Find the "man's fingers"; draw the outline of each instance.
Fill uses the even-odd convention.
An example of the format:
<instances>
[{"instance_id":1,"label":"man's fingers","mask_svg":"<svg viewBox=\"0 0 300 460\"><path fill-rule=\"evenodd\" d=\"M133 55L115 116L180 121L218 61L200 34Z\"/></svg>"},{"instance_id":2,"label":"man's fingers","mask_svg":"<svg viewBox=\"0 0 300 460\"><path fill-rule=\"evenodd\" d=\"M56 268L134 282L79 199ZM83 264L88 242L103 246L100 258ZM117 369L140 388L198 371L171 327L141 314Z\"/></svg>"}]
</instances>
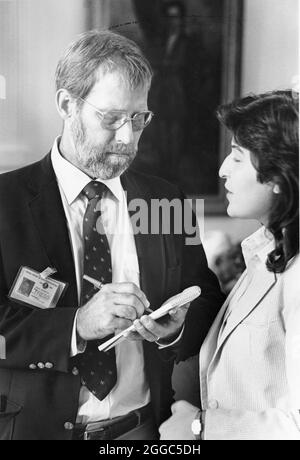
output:
<instances>
[{"instance_id":1,"label":"man's fingers","mask_svg":"<svg viewBox=\"0 0 300 460\"><path fill-rule=\"evenodd\" d=\"M143 340L143 338L138 332L134 331L130 332L128 332L124 334L124 336L127 340L134 341L139 341Z\"/></svg>"},{"instance_id":2,"label":"man's fingers","mask_svg":"<svg viewBox=\"0 0 300 460\"><path fill-rule=\"evenodd\" d=\"M139 298L140 302L141 301L145 308L148 308L150 304L145 294L134 283L123 282L121 283L114 283L109 285L112 292L118 293L121 294L130 294L134 295Z\"/></svg>"},{"instance_id":3,"label":"man's fingers","mask_svg":"<svg viewBox=\"0 0 300 460\"><path fill-rule=\"evenodd\" d=\"M115 317L112 322L114 330L117 331L117 330L122 331L125 329L126 329L131 326L132 326L132 321L128 320L123 318Z\"/></svg>"},{"instance_id":4,"label":"man's fingers","mask_svg":"<svg viewBox=\"0 0 300 460\"><path fill-rule=\"evenodd\" d=\"M145 315L140 318L140 320L141 324L154 336L159 338L164 335L165 335L165 330L164 325L162 325L152 319L150 316Z\"/></svg>"},{"instance_id":5,"label":"man's fingers","mask_svg":"<svg viewBox=\"0 0 300 460\"><path fill-rule=\"evenodd\" d=\"M114 304L110 310L110 311L114 316L126 319L131 321L131 324L137 317L137 312L135 308L131 306L127 305L120 305Z\"/></svg>"},{"instance_id":6,"label":"man's fingers","mask_svg":"<svg viewBox=\"0 0 300 460\"><path fill-rule=\"evenodd\" d=\"M159 335L152 332L148 327L146 328L141 321L141 320L146 317L142 317L140 320L136 320L133 324L137 332L146 340L152 342L156 341L159 339Z\"/></svg>"},{"instance_id":7,"label":"man's fingers","mask_svg":"<svg viewBox=\"0 0 300 460\"><path fill-rule=\"evenodd\" d=\"M176 307L173 309L169 311L169 315L171 316L175 316L176 314L181 312L185 315L187 312L189 308L190 304L189 302L188 304L186 304L180 307L176 308Z\"/></svg>"},{"instance_id":8,"label":"man's fingers","mask_svg":"<svg viewBox=\"0 0 300 460\"><path fill-rule=\"evenodd\" d=\"M127 306L135 310L135 317L131 319L133 319L133 320L143 315L145 308L145 307L141 300L135 295L134 294L114 293L112 299L114 304L119 306L121 305L123 306Z\"/></svg>"}]
</instances>

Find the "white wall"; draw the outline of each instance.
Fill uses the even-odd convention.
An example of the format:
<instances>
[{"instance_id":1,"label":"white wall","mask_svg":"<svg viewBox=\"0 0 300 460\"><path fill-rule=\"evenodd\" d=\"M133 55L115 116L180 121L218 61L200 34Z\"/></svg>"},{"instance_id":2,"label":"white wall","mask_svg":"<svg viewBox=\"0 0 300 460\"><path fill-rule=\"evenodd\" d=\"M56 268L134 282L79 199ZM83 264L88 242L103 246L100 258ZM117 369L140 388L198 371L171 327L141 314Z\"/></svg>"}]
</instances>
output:
<instances>
[{"instance_id":1,"label":"white wall","mask_svg":"<svg viewBox=\"0 0 300 460\"><path fill-rule=\"evenodd\" d=\"M85 8L85 0L5 0L0 2L0 73L6 77L6 100L0 100L0 172L37 160L49 151L54 137L61 131L61 123L54 106L54 74L56 65L61 53L74 36L84 30L86 13Z\"/></svg>"},{"instance_id":2,"label":"white wall","mask_svg":"<svg viewBox=\"0 0 300 460\"><path fill-rule=\"evenodd\" d=\"M275 89L286 88L291 87L293 76L298 75L299 71L298 27L299 11L299 0L245 0L245 16L244 33L242 91L244 94L250 92L260 92Z\"/></svg>"}]
</instances>

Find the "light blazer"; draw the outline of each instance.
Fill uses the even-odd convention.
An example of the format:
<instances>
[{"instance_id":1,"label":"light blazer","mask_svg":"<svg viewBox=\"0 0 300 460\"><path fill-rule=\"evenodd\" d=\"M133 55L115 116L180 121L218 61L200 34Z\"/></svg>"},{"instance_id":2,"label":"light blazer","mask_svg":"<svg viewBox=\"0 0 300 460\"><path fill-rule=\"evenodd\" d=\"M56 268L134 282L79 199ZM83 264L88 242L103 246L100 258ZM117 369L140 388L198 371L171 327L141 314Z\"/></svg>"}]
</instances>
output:
<instances>
[{"instance_id":1,"label":"light blazer","mask_svg":"<svg viewBox=\"0 0 300 460\"><path fill-rule=\"evenodd\" d=\"M234 440L253 439L300 439L300 261L299 254L290 263L284 274L275 274L262 269L256 289L248 290L231 313L228 323L224 325L223 318L229 302L245 277L244 273L218 314L200 350L200 384L202 407L206 411L205 420L205 439Z\"/></svg>"},{"instance_id":2,"label":"light blazer","mask_svg":"<svg viewBox=\"0 0 300 460\"><path fill-rule=\"evenodd\" d=\"M70 347L74 318L78 307L75 271L66 220L56 179L49 154L44 159L32 165L0 176L0 334L6 338L6 359L0 361L0 394L5 394L11 402L19 406L20 410L14 425L9 421L9 426L0 425L0 439L72 439L71 426L75 423L78 407L80 380L79 375L73 375L70 360ZM216 277L208 268L205 255L202 246L184 246L185 235L177 235L172 231L168 234L136 234L135 238L142 288L155 310L168 298L189 285L198 284L202 287L202 295L191 307L179 357L188 356L199 347L199 337L189 332L199 317L200 338L205 336L223 300ZM8 299L8 293L20 267L25 265L40 272L50 265L58 270L55 276L68 283L68 287L55 309L41 310L18 304ZM173 361L168 351L158 349L156 344L144 342L145 370L149 384L154 415L158 425L169 416L172 399L171 380ZM161 179L127 170L121 177L122 184L127 193L128 201L138 198L146 201L149 206L152 198L170 200L183 197L178 188ZM35 367L39 363L52 363L52 369Z\"/></svg>"}]
</instances>

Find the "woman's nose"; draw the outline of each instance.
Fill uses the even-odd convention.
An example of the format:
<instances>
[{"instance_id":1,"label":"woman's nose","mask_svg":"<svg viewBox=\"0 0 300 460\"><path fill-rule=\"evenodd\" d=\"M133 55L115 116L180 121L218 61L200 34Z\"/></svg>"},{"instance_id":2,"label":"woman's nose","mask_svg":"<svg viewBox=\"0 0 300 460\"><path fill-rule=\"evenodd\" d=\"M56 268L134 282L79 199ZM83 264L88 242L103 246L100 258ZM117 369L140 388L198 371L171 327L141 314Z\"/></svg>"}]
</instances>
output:
<instances>
[{"instance_id":1,"label":"woman's nose","mask_svg":"<svg viewBox=\"0 0 300 460\"><path fill-rule=\"evenodd\" d=\"M229 174L229 171L228 156L223 162L219 170L219 177L223 179L227 178Z\"/></svg>"}]
</instances>

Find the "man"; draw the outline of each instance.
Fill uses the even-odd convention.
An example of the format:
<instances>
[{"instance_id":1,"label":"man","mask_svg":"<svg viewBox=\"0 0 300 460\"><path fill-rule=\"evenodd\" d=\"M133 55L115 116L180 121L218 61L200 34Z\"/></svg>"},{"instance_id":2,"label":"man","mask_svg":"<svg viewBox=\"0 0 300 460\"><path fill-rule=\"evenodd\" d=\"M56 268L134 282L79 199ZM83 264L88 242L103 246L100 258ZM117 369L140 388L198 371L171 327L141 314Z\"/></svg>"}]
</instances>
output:
<instances>
[{"instance_id":1,"label":"man","mask_svg":"<svg viewBox=\"0 0 300 460\"><path fill-rule=\"evenodd\" d=\"M134 43L111 32L93 32L84 33L71 45L58 65L56 75L57 92L56 97L57 109L64 123L62 136L56 139L51 152L39 162L1 177L0 230L1 261L0 286L0 332L5 338L7 346L7 359L0 364L0 392L21 409L6 437L13 439L156 439L156 426L169 416L172 399L171 378L174 358L171 345L183 335L178 360L197 352L199 344L189 341L189 325L181 332L187 308L183 308L158 323L144 315L146 308L157 309L166 299L191 285L200 285L202 290L201 300L191 307L203 309L198 316L203 323L203 338L222 301L217 281L208 269L202 246L184 246L185 234L163 233L148 234L133 232L130 203L137 198L150 205L151 199L183 199L177 188L157 178L142 175L128 169L137 152L138 142L143 130L151 120L152 113L148 110L147 97L152 76L149 64ZM133 324L136 330L109 352L99 352L98 347L115 333ZM17 288L25 275L36 283L26 302ZM191 310L189 323L194 323Z\"/></svg>"}]
</instances>

